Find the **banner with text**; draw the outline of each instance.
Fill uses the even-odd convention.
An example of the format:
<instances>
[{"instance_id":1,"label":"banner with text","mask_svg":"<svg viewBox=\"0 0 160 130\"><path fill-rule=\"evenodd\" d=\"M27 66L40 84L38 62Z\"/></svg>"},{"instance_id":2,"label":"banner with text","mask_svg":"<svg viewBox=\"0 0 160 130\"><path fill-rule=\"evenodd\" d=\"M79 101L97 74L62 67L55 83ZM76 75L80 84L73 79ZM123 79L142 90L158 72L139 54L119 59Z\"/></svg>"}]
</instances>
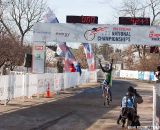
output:
<instances>
[{"instance_id":1,"label":"banner with text","mask_svg":"<svg viewBox=\"0 0 160 130\"><path fill-rule=\"evenodd\" d=\"M156 26L146 26L126 25L128 26L121 25L117 25L97 24L92 25L88 24L75 24L57 23L53 24L47 23L36 23L33 28L33 43L42 42L48 42L52 41L57 42L72 42L93 43L100 43L121 44L143 44L148 45L146 44L153 45L159 45L160 39L160 27Z\"/></svg>"},{"instance_id":2,"label":"banner with text","mask_svg":"<svg viewBox=\"0 0 160 130\"><path fill-rule=\"evenodd\" d=\"M35 45L33 47L32 54L33 54L32 59L33 63L32 61L32 72L35 73L44 73L45 61L45 45Z\"/></svg>"}]
</instances>

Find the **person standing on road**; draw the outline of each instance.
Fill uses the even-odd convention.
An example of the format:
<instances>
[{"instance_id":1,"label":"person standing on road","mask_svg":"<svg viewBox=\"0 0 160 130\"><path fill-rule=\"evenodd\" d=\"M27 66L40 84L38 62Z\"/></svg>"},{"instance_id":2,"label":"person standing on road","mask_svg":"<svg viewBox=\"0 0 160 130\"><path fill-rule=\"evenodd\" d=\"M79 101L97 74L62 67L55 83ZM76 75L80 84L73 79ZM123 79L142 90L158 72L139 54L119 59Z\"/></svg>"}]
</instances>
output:
<instances>
[{"instance_id":1,"label":"person standing on road","mask_svg":"<svg viewBox=\"0 0 160 130\"><path fill-rule=\"evenodd\" d=\"M58 60L57 63L57 72L59 73L63 73L63 64L61 60Z\"/></svg>"},{"instance_id":2,"label":"person standing on road","mask_svg":"<svg viewBox=\"0 0 160 130\"><path fill-rule=\"evenodd\" d=\"M121 103L121 111L119 116L117 120L117 123L118 125L123 116L125 116L125 114L126 114L128 110L132 111L132 113L135 113L136 109L135 111L135 104L134 91L133 87L129 87L128 90L128 91L124 97L122 98ZM124 124L121 126L124 127Z\"/></svg>"},{"instance_id":3,"label":"person standing on road","mask_svg":"<svg viewBox=\"0 0 160 130\"><path fill-rule=\"evenodd\" d=\"M155 76L157 79L158 84L160 81L160 65L158 66L157 67L157 71L155 72Z\"/></svg>"},{"instance_id":4,"label":"person standing on road","mask_svg":"<svg viewBox=\"0 0 160 130\"><path fill-rule=\"evenodd\" d=\"M140 118L139 117L137 114L137 103L139 104L143 103L142 95L141 97L140 94L137 93L136 89L134 89L131 85L128 89L128 91L124 97L122 98L121 105L121 113L118 118L117 123L118 125L123 115L124 115L128 108L133 112L131 113L135 113L135 117L136 117ZM137 126L141 125L140 124L139 119L137 119Z\"/></svg>"}]
</instances>

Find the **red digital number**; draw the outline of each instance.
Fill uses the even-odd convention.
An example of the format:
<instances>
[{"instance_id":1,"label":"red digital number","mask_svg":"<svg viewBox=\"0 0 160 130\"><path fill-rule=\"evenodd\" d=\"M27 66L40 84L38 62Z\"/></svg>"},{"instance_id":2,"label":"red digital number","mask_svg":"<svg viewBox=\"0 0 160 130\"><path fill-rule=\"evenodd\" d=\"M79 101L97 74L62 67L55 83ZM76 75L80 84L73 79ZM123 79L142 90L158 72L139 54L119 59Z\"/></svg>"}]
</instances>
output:
<instances>
[{"instance_id":1,"label":"red digital number","mask_svg":"<svg viewBox=\"0 0 160 130\"><path fill-rule=\"evenodd\" d=\"M130 19L131 23L136 25L137 24L143 25L144 24L148 24L150 22L148 21L150 20L146 19L141 18L141 19L136 18L132 18Z\"/></svg>"},{"instance_id":2,"label":"red digital number","mask_svg":"<svg viewBox=\"0 0 160 130\"><path fill-rule=\"evenodd\" d=\"M81 21L82 19L82 23L88 23L88 24L96 22L95 21L95 17L86 16L82 16L82 17Z\"/></svg>"}]
</instances>

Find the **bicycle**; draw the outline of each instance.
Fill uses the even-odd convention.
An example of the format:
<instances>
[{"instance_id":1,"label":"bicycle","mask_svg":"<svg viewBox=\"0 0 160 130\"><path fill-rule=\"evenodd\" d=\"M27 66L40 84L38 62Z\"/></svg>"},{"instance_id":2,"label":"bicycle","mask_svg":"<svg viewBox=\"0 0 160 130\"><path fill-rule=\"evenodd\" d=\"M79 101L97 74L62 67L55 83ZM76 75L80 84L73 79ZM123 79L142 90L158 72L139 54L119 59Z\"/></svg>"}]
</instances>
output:
<instances>
[{"instance_id":1,"label":"bicycle","mask_svg":"<svg viewBox=\"0 0 160 130\"><path fill-rule=\"evenodd\" d=\"M111 99L109 91L109 86L105 84L102 84L103 95L104 99L104 106L106 106L106 103L109 107L111 100Z\"/></svg>"}]
</instances>

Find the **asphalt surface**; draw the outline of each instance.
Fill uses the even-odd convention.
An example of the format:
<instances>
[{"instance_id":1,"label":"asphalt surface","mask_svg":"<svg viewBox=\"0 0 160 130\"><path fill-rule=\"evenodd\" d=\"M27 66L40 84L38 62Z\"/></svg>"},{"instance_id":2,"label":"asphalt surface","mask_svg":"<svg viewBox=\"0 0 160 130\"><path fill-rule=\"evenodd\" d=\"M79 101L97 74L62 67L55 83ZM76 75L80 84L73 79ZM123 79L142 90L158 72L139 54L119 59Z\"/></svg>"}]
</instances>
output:
<instances>
[{"instance_id":1,"label":"asphalt surface","mask_svg":"<svg viewBox=\"0 0 160 130\"><path fill-rule=\"evenodd\" d=\"M116 124L116 121L119 115L120 111L120 101L124 94L126 93L127 89L130 85L134 86L137 90L143 97L144 102L138 105L138 113L140 116L140 121L143 128L145 128L152 125L152 90L153 84L151 83L137 81L125 80L114 80L113 83L112 92L113 96L113 100L110 106L103 106L103 100L101 90L99 83L90 83L80 86L76 88L73 88L63 91L58 95L54 95L53 98L39 98L33 97L33 99L15 99L9 102L8 106L0 105L0 130L122 130L121 126ZM128 128L123 128L124 130Z\"/></svg>"}]
</instances>

